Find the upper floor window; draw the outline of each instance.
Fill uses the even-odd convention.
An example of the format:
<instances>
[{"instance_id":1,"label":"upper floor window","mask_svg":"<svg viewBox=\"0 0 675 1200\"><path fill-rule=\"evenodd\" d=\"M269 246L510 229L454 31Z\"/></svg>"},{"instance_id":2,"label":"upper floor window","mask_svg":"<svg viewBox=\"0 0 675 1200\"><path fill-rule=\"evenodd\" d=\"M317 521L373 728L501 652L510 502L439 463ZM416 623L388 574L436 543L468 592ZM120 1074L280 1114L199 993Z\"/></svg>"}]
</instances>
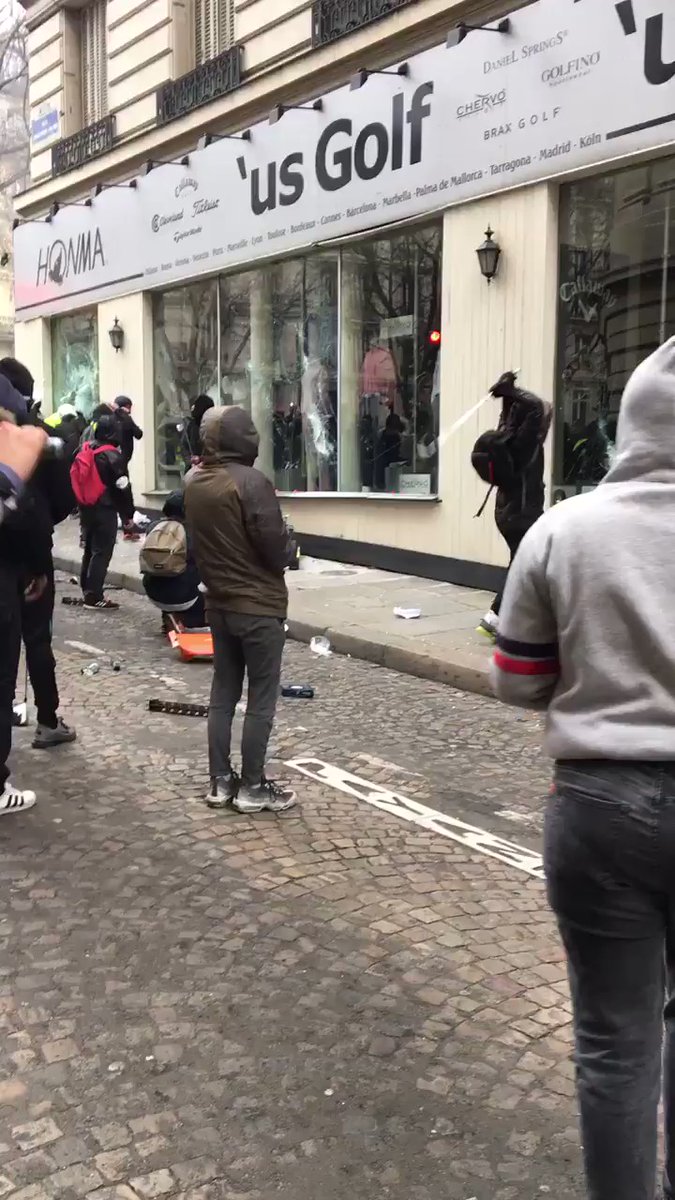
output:
<instances>
[{"instance_id":1,"label":"upper floor window","mask_svg":"<svg viewBox=\"0 0 675 1200\"><path fill-rule=\"evenodd\" d=\"M200 65L212 59L235 44L235 0L195 0L195 32L196 64Z\"/></svg>"},{"instance_id":2,"label":"upper floor window","mask_svg":"<svg viewBox=\"0 0 675 1200\"><path fill-rule=\"evenodd\" d=\"M95 0L83 8L81 14L81 68L82 90L82 124L85 128L101 119L107 112L107 45L106 22L106 0Z\"/></svg>"}]
</instances>

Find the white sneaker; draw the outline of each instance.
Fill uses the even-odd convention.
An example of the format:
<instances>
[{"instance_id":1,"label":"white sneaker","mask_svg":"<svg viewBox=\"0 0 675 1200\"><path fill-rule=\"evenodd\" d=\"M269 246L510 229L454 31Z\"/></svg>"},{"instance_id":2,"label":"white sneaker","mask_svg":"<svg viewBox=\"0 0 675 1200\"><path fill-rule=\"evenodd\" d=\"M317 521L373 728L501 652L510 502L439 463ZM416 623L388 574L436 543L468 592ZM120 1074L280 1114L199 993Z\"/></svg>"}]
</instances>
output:
<instances>
[{"instance_id":1,"label":"white sneaker","mask_svg":"<svg viewBox=\"0 0 675 1200\"><path fill-rule=\"evenodd\" d=\"M11 813L21 811L32 808L36 802L36 794L29 790L21 791L16 789L8 780L1 795L0 793L0 816Z\"/></svg>"}]
</instances>

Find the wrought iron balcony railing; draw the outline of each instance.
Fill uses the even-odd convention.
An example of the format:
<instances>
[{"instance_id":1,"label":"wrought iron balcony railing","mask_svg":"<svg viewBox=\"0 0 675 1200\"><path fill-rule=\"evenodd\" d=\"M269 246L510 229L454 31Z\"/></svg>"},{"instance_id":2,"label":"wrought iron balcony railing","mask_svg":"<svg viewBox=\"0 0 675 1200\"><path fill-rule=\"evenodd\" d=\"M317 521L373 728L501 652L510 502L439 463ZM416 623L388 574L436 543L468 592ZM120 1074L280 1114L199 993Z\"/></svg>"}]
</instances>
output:
<instances>
[{"instance_id":1,"label":"wrought iron balcony railing","mask_svg":"<svg viewBox=\"0 0 675 1200\"><path fill-rule=\"evenodd\" d=\"M240 87L242 70L242 46L236 45L175 80L167 81L157 90L157 123L163 125L184 115Z\"/></svg>"},{"instance_id":2,"label":"wrought iron balcony railing","mask_svg":"<svg viewBox=\"0 0 675 1200\"><path fill-rule=\"evenodd\" d=\"M61 175L81 166L111 149L115 139L115 114L109 114L98 121L70 136L62 139L52 147L52 175Z\"/></svg>"},{"instance_id":3,"label":"wrought iron balcony railing","mask_svg":"<svg viewBox=\"0 0 675 1200\"><path fill-rule=\"evenodd\" d=\"M314 0L312 15L312 42L316 48L333 42L366 25L385 17L417 0Z\"/></svg>"}]
</instances>

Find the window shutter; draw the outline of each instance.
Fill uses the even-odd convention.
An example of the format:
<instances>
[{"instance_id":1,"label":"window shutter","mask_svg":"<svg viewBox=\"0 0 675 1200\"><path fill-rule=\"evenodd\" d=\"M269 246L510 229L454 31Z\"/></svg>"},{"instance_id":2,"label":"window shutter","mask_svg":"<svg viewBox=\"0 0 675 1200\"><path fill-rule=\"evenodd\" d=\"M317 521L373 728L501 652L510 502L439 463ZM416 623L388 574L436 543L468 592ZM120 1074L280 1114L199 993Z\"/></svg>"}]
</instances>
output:
<instances>
[{"instance_id":1,"label":"window shutter","mask_svg":"<svg viewBox=\"0 0 675 1200\"><path fill-rule=\"evenodd\" d=\"M234 6L235 0L221 0L220 9L221 21L220 40L219 53L229 48L235 43L235 15Z\"/></svg>"},{"instance_id":2,"label":"window shutter","mask_svg":"<svg viewBox=\"0 0 675 1200\"><path fill-rule=\"evenodd\" d=\"M86 127L102 118L107 113L107 53L106 0L96 0L81 11L81 66L83 126Z\"/></svg>"},{"instance_id":3,"label":"window shutter","mask_svg":"<svg viewBox=\"0 0 675 1200\"><path fill-rule=\"evenodd\" d=\"M233 45L235 38L235 0L195 0L195 41L197 66L205 63Z\"/></svg>"}]
</instances>

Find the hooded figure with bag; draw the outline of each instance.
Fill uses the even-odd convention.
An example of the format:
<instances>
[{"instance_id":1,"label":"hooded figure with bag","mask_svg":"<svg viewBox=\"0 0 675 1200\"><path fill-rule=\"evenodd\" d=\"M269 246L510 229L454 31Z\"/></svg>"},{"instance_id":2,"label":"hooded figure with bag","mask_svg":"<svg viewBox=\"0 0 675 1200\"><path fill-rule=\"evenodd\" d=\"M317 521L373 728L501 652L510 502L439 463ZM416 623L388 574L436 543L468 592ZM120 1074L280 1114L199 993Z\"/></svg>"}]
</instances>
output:
<instances>
[{"instance_id":1,"label":"hooded figure with bag","mask_svg":"<svg viewBox=\"0 0 675 1200\"><path fill-rule=\"evenodd\" d=\"M552 413L551 406L532 393L516 386L516 372L504 373L490 390L492 396L502 399L502 408L497 429L481 435L475 445L471 461L480 477L491 486L488 497L477 515L481 515L493 488L497 489L495 508L495 522L510 551L509 569L526 533L543 513L545 496L544 473L544 445L550 428ZM503 592L503 588L496 596L492 606L478 626L478 632L492 639L496 637Z\"/></svg>"},{"instance_id":2,"label":"hooded figure with bag","mask_svg":"<svg viewBox=\"0 0 675 1200\"><path fill-rule=\"evenodd\" d=\"M85 443L77 455L71 469L71 483L79 506L84 545L81 573L81 585L85 607L96 610L118 609L118 605L104 597L104 582L116 541L118 514L124 526L133 521L133 499L127 473L127 466L119 448L119 428L115 416L111 413L100 417L97 422L93 441Z\"/></svg>"},{"instance_id":3,"label":"hooded figure with bag","mask_svg":"<svg viewBox=\"0 0 675 1200\"><path fill-rule=\"evenodd\" d=\"M201 629L207 626L203 594L200 590L200 579L194 556L192 539L187 530L183 491L175 490L167 498L163 507L163 517L150 528L140 555L140 566L144 590L151 603L165 614L176 614L185 629Z\"/></svg>"}]
</instances>

